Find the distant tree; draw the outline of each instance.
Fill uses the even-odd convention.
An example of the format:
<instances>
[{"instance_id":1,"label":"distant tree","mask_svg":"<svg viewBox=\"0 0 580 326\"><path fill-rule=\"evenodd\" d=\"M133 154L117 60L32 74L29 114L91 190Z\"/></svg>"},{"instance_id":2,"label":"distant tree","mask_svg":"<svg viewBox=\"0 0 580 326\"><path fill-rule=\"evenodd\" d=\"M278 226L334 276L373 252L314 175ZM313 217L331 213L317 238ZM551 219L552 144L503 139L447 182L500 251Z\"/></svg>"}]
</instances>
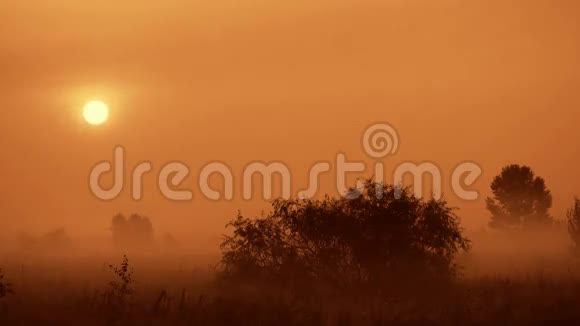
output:
<instances>
[{"instance_id":1,"label":"distant tree","mask_svg":"<svg viewBox=\"0 0 580 326\"><path fill-rule=\"evenodd\" d=\"M72 242L65 229L63 227L58 229L54 230L43 235L40 240L46 247L61 248L68 248Z\"/></svg>"},{"instance_id":2,"label":"distant tree","mask_svg":"<svg viewBox=\"0 0 580 326\"><path fill-rule=\"evenodd\" d=\"M577 248L580 248L580 199L575 198L574 205L567 212L568 231L570 236L576 245Z\"/></svg>"},{"instance_id":3,"label":"distant tree","mask_svg":"<svg viewBox=\"0 0 580 326\"><path fill-rule=\"evenodd\" d=\"M432 200L425 202L413 196L407 188L403 190L400 199L396 199L395 192L401 191L392 186L373 183L367 179L362 195L355 199L327 197L323 200L290 200L278 199L272 205L273 210L269 215L251 219L239 215L227 225L233 227L233 236L227 236L222 244L222 276L226 279L242 279L260 282L272 281L272 284L292 284L297 282L317 285L326 284L339 288L368 288L386 293L406 282L415 282L419 280L452 279L456 272L454 257L459 250L469 250L469 241L462 234L458 218L445 201ZM383 196L377 196L376 186L385 190Z\"/></svg>"},{"instance_id":4,"label":"distant tree","mask_svg":"<svg viewBox=\"0 0 580 326\"><path fill-rule=\"evenodd\" d=\"M70 247L73 242L69 236L64 228L59 228L39 236L32 236L25 233L20 235L20 242L23 248L30 250L38 251L49 250L53 251L66 249L70 248Z\"/></svg>"},{"instance_id":5,"label":"distant tree","mask_svg":"<svg viewBox=\"0 0 580 326\"><path fill-rule=\"evenodd\" d=\"M136 240L142 243L153 243L153 227L151 222L149 218L138 214L132 214L128 220L129 225L131 225Z\"/></svg>"},{"instance_id":6,"label":"distant tree","mask_svg":"<svg viewBox=\"0 0 580 326\"><path fill-rule=\"evenodd\" d=\"M510 165L503 168L501 174L495 177L491 185L491 189L493 194L493 198L488 197L486 201L486 205L491 214L490 226L494 228L508 228L537 225L544 225L552 222L552 218L549 214L549 210L552 205L552 196L550 191L546 187L544 179L535 175L529 166Z\"/></svg>"},{"instance_id":7,"label":"distant tree","mask_svg":"<svg viewBox=\"0 0 580 326\"><path fill-rule=\"evenodd\" d=\"M165 233L164 237L163 238L163 244L168 247L173 248L178 247L182 244L170 233Z\"/></svg>"},{"instance_id":8,"label":"distant tree","mask_svg":"<svg viewBox=\"0 0 580 326\"><path fill-rule=\"evenodd\" d=\"M113 240L116 245L121 245L127 241L128 234L130 233L130 228L128 222L126 218L123 214L116 214L112 220L111 229Z\"/></svg>"},{"instance_id":9,"label":"distant tree","mask_svg":"<svg viewBox=\"0 0 580 326\"><path fill-rule=\"evenodd\" d=\"M112 218L111 228L113 239L116 245L123 247L137 245L150 245L153 241L153 227L149 218L138 214L131 215L128 219L123 214L118 214Z\"/></svg>"}]
</instances>

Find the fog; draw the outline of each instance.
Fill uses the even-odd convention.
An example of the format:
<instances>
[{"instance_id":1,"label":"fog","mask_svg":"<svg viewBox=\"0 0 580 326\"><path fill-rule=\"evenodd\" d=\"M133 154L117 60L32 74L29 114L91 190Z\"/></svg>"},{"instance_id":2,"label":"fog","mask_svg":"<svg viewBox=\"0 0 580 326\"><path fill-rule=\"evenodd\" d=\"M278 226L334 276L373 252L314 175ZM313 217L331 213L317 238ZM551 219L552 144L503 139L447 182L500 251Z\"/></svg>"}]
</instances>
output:
<instances>
[{"instance_id":1,"label":"fog","mask_svg":"<svg viewBox=\"0 0 580 326\"><path fill-rule=\"evenodd\" d=\"M198 239L200 246L217 245L224 224L240 210L258 213L267 207L267 200L244 201L240 199L242 167L253 161L282 161L292 169L294 190L306 186L309 168L316 162L335 159L336 153L344 152L349 160L367 161L370 170L353 174L353 178L373 176L372 161L362 150L359 142L365 128L376 122L386 121L398 129L402 143L397 154L384 159L388 177L398 163L432 161L442 168L448 199L460 208L464 227L477 230L487 224L483 200L489 193L490 180L508 163L528 164L546 180L554 195L553 215L561 219L578 189L580 159L576 147L579 96L576 91L578 71L577 5L574 1L494 2L367 1L295 2L282 6L259 2L237 2L236 6L167 2L162 6L144 5L130 16L125 5L105 1L95 5L64 1L25 6L10 0L1 15L0 48L0 143L5 153L0 163L3 230L12 233L30 230L37 233L64 226L72 233L105 236L110 217L119 212L146 214L155 220L157 232L173 232ZM127 187L118 199L106 203L95 198L86 185L90 169L102 160L111 160L115 144L127 148L127 173L140 161L152 161L155 174L169 161L184 161L193 171L183 184L195 193L192 202L178 203L164 199L156 188L156 174L146 175L143 201L134 202ZM197 173L207 162L223 161L234 170L236 194L233 201L207 201L198 190ZM457 201L449 192L449 172L462 161L475 161L485 172L472 187L482 193L478 202ZM95 96L108 102L112 110L110 122L99 128L89 128L81 117L82 104ZM320 193L336 194L334 177L322 175Z\"/></svg>"},{"instance_id":2,"label":"fog","mask_svg":"<svg viewBox=\"0 0 580 326\"><path fill-rule=\"evenodd\" d=\"M355 187L357 180L375 177L396 186L395 171L402 163L432 164L440 174L405 178L402 185L415 187L418 179L425 184L422 193L427 200L433 196L439 180L445 202L458 215L461 234L471 241L470 251L453 252L459 286L477 290L482 279L521 282L524 291L537 279L577 283L578 260L565 217L580 191L579 110L580 64L579 3L575 1L339 0L275 2L269 1L101 1L93 3L74 1L0 0L0 267L17 290L12 302L25 315L27 297L48 312L47 303L69 308L81 293L95 303L114 276L113 269L127 255L144 302L154 302L161 291L173 297L214 294L224 252L220 245L234 230L225 226L240 213L245 217L265 217L271 211L273 199L283 195L284 176L273 177L272 198L266 198L261 176L250 176L252 199L244 198L246 168L253 163L278 163L288 167L292 199L318 179L317 199L341 197L338 157L343 154L348 162L364 163L364 169L346 175L346 185ZM540 229L497 230L490 226L491 213L486 207L486 198L493 197L491 182L510 164L530 166L551 193L549 215L555 223ZM386 123L396 131L397 149L379 157L370 155L364 146L365 130L378 123ZM121 193L111 199L99 198L89 180L96 164L115 161L114 150L120 146L125 150L123 168L103 174L97 185L107 190L122 181ZM478 192L475 200L463 198L454 187L453 171L467 161L478 166L483 173L467 185L465 174L459 178L465 190ZM95 98L107 104L111 112L107 123L94 127L83 120L82 107ZM227 198L228 182L217 173L210 174L206 183L222 197L210 200L201 176L204 167L217 162L227 167L232 175L231 198ZM117 214L145 216L151 225L116 234L113 219ZM168 164L178 162L189 169L181 182L171 182L177 173L160 177ZM143 162L152 166L139 180L132 173ZM193 198L179 201L166 193L186 190ZM328 172L312 176L312 168L320 163L329 163ZM552 287L557 298L567 292ZM492 284L489 288L502 292L502 285ZM134 198L140 188L142 198Z\"/></svg>"}]
</instances>

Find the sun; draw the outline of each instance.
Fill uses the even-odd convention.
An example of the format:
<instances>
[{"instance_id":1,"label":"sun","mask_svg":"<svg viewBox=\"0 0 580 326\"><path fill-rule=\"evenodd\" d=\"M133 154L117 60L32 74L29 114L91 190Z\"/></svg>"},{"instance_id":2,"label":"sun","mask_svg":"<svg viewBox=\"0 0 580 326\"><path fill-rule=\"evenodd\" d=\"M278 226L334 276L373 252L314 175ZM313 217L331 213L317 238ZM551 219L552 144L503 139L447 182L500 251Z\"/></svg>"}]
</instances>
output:
<instances>
[{"instance_id":1,"label":"sun","mask_svg":"<svg viewBox=\"0 0 580 326\"><path fill-rule=\"evenodd\" d=\"M84 106L83 111L83 116L86 122L92 125L101 125L107 121L109 116L109 109L107 105L103 102L98 100L94 100L89 102Z\"/></svg>"}]
</instances>

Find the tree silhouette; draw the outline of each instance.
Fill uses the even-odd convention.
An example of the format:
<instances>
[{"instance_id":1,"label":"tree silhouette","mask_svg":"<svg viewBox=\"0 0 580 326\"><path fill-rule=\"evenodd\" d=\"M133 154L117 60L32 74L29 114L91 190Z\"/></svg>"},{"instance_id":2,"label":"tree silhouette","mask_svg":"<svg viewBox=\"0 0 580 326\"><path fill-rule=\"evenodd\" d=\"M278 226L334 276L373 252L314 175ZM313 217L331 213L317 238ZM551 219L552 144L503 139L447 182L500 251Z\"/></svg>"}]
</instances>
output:
<instances>
[{"instance_id":1,"label":"tree silhouette","mask_svg":"<svg viewBox=\"0 0 580 326\"><path fill-rule=\"evenodd\" d=\"M116 275L117 279L109 282L110 290L111 295L121 298L123 298L134 293L133 285L135 282L133 278L133 271L130 269L128 257L124 255L121 265L117 267L109 264L109 269Z\"/></svg>"},{"instance_id":2,"label":"tree silhouette","mask_svg":"<svg viewBox=\"0 0 580 326\"><path fill-rule=\"evenodd\" d=\"M111 229L114 243L118 246L125 247L138 245L140 246L153 244L153 227L151 222L148 217L143 216L136 214L131 215L128 219L123 214L118 214L113 217Z\"/></svg>"},{"instance_id":3,"label":"tree silhouette","mask_svg":"<svg viewBox=\"0 0 580 326\"><path fill-rule=\"evenodd\" d=\"M0 298L2 298L10 294L14 294L13 286L12 283L8 282L4 279L5 277L4 273L2 269L0 269Z\"/></svg>"},{"instance_id":4,"label":"tree silhouette","mask_svg":"<svg viewBox=\"0 0 580 326\"><path fill-rule=\"evenodd\" d=\"M19 239L22 246L27 249L32 250L61 250L69 248L73 242L69 236L64 228L59 228L39 236L32 236L25 233L21 234Z\"/></svg>"},{"instance_id":5,"label":"tree silhouette","mask_svg":"<svg viewBox=\"0 0 580 326\"><path fill-rule=\"evenodd\" d=\"M580 199L575 198L574 205L567 212L568 231L570 236L576 245L576 247L580 247Z\"/></svg>"},{"instance_id":6,"label":"tree silhouette","mask_svg":"<svg viewBox=\"0 0 580 326\"><path fill-rule=\"evenodd\" d=\"M449 280L455 275L456 267L453 261L457 251L469 249L469 242L462 234L457 217L444 201L432 200L425 202L413 196L407 188L403 190L399 200L394 194L402 190L388 185L377 184L367 179L362 195L355 199L326 197L322 200L276 200L272 205L273 210L269 215L254 219L246 218L240 214L227 225L234 228L232 236L227 236L222 244L222 276L226 279L241 279L260 282L269 281L273 284L326 284L339 288L368 288L379 291L391 291L406 281L415 282L420 279L431 281L435 278ZM384 190L383 196L377 196L376 186Z\"/></svg>"},{"instance_id":7,"label":"tree silhouette","mask_svg":"<svg viewBox=\"0 0 580 326\"><path fill-rule=\"evenodd\" d=\"M133 270L130 266L128 257L124 254L121 264L118 266L109 265L109 269L114 273L115 277L112 281L109 282L109 287L105 294L105 304L108 310L105 310L106 322L107 325L119 324L120 321L125 314L129 310L131 303L131 299L135 293L135 289L134 287L135 281L133 277Z\"/></svg>"},{"instance_id":8,"label":"tree silhouette","mask_svg":"<svg viewBox=\"0 0 580 326\"><path fill-rule=\"evenodd\" d=\"M523 226L540 225L551 223L552 219L548 212L552 205L552 195L546 186L543 178L536 176L529 166L510 165L503 168L501 174L495 177L491 185L491 189L493 194L493 198L488 197L486 201L486 205L491 214L490 226L494 228L510 228Z\"/></svg>"}]
</instances>

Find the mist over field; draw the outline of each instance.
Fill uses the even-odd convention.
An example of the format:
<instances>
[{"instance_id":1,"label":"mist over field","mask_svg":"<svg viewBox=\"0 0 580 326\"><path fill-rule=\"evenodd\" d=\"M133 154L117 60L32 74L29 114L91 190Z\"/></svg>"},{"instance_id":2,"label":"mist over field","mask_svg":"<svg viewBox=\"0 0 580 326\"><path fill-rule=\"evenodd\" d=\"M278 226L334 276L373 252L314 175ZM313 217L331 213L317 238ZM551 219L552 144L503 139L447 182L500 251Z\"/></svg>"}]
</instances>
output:
<instances>
[{"instance_id":1,"label":"mist over field","mask_svg":"<svg viewBox=\"0 0 580 326\"><path fill-rule=\"evenodd\" d=\"M12 238L4 237L0 254L3 275L2 286L9 282L14 292L1 299L1 319L11 325L46 324L75 324L81 321L86 324L163 325L170 323L185 324L201 322L219 325L260 323L291 324L358 324L404 322L420 322L452 324L469 321L484 322L523 322L570 321L576 318L577 289L580 285L580 262L566 223L558 222L541 229L497 230L488 228L464 233L471 243L470 251L458 253L453 262L457 267L457 277L452 281L440 279L438 284L404 287L405 295L387 292L380 294L365 290L352 292L346 288L324 286L316 289L296 287L286 289L283 283L270 283L243 278L226 280L224 259L227 255L218 248L199 248L193 239L175 237L169 234L144 233L140 235L127 233L120 238L113 218L110 233L99 237L74 236L61 229L38 235L23 234ZM127 270L131 273L128 292L121 294L122 302L115 301L113 284L119 281L116 268L122 268L122 258L127 256ZM392 280L404 283L422 274L411 272ZM381 272L391 276L390 267ZM323 297L324 305L315 303ZM232 231L224 229L224 236Z\"/></svg>"},{"instance_id":2,"label":"mist over field","mask_svg":"<svg viewBox=\"0 0 580 326\"><path fill-rule=\"evenodd\" d=\"M0 0L0 325L271 325L510 324L578 323L580 319L580 157L579 145L580 99L580 3L572 0L317 0L272 1L260 0L72 1Z\"/></svg>"}]
</instances>

